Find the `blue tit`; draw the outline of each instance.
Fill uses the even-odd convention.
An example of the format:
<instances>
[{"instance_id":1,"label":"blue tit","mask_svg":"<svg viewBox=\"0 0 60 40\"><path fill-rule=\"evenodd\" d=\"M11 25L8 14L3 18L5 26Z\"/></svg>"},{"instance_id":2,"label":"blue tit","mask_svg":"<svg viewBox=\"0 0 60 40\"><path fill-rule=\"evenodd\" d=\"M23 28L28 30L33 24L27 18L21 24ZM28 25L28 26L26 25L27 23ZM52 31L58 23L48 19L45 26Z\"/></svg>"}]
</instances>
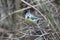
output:
<instances>
[{"instance_id":1,"label":"blue tit","mask_svg":"<svg viewBox=\"0 0 60 40\"><path fill-rule=\"evenodd\" d=\"M31 22L32 23L38 23L40 19L41 20L43 19L41 18L36 17L30 13L30 10L28 10L25 15L25 19Z\"/></svg>"}]
</instances>

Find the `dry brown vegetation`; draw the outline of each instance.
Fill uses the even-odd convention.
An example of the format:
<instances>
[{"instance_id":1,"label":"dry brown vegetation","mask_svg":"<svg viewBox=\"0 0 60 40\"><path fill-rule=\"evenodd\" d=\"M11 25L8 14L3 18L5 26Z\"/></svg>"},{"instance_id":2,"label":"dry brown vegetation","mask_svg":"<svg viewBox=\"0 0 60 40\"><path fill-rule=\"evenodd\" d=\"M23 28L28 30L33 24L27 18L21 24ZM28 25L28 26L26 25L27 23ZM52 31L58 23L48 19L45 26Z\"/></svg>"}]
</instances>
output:
<instances>
[{"instance_id":1,"label":"dry brown vegetation","mask_svg":"<svg viewBox=\"0 0 60 40\"><path fill-rule=\"evenodd\" d=\"M60 6L59 3L60 5L59 0L0 0L0 40L60 40ZM36 23L33 24L26 20L25 21L24 15L26 10L28 10L28 9L32 12L30 13L40 18L43 18L43 20L39 20L39 21L40 22Z\"/></svg>"}]
</instances>

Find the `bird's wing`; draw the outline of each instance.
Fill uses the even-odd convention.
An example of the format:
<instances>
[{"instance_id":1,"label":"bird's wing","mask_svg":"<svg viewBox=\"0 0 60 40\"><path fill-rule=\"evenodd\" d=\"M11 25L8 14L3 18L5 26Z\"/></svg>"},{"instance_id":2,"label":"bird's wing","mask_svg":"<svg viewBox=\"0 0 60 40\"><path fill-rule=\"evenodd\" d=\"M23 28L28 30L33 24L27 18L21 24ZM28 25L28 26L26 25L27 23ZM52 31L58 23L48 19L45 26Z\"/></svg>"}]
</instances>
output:
<instances>
[{"instance_id":1,"label":"bird's wing","mask_svg":"<svg viewBox=\"0 0 60 40\"><path fill-rule=\"evenodd\" d=\"M33 20L37 20L38 18L34 16L32 16L31 19Z\"/></svg>"}]
</instances>

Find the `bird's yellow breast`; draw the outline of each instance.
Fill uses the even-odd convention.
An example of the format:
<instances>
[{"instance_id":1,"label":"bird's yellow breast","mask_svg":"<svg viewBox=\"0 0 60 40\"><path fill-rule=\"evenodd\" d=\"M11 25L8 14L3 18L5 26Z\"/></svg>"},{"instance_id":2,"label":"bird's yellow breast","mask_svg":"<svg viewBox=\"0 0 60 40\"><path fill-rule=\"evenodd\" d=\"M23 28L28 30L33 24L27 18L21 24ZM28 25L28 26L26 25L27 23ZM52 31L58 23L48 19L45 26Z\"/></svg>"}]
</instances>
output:
<instances>
[{"instance_id":1,"label":"bird's yellow breast","mask_svg":"<svg viewBox=\"0 0 60 40\"><path fill-rule=\"evenodd\" d=\"M36 23L37 21L38 20L33 20L29 18L30 19L25 18L25 20L31 23Z\"/></svg>"}]
</instances>

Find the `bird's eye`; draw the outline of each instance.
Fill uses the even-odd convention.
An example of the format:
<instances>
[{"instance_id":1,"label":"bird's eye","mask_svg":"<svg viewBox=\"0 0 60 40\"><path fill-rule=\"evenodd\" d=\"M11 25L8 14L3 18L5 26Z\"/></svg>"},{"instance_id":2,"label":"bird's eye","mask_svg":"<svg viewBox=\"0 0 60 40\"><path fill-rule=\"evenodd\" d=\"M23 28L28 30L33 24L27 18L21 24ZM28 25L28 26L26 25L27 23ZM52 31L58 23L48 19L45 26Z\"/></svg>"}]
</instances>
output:
<instances>
[{"instance_id":1,"label":"bird's eye","mask_svg":"<svg viewBox=\"0 0 60 40\"><path fill-rule=\"evenodd\" d=\"M26 17L29 18L29 17L30 16Z\"/></svg>"}]
</instances>

